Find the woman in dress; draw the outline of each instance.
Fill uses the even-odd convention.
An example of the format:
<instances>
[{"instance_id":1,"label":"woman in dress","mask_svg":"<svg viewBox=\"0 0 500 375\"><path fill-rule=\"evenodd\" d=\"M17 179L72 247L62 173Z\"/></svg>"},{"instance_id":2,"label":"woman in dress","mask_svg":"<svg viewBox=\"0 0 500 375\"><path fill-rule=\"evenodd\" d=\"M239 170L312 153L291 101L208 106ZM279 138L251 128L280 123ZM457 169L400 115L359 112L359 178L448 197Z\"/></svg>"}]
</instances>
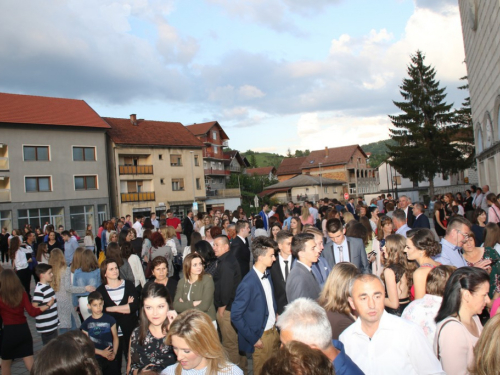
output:
<instances>
[{"instance_id":1,"label":"woman in dress","mask_svg":"<svg viewBox=\"0 0 500 375\"><path fill-rule=\"evenodd\" d=\"M380 277L383 269L380 249L385 246L386 238L393 233L393 226L392 219L388 216L382 216L379 220L377 224L377 228L376 235L373 239L372 250L374 253L369 260L372 266L372 273Z\"/></svg>"},{"instance_id":2,"label":"woman in dress","mask_svg":"<svg viewBox=\"0 0 500 375\"><path fill-rule=\"evenodd\" d=\"M36 237L36 241L38 245L44 242L45 235L40 227L37 227L35 230Z\"/></svg>"},{"instance_id":3,"label":"woman in dress","mask_svg":"<svg viewBox=\"0 0 500 375\"><path fill-rule=\"evenodd\" d=\"M329 275L322 291L319 297L318 303L325 309L328 319L331 323L332 335L332 339L337 340L342 332L352 324L355 320L355 316L348 300L349 296L349 288L351 280L360 273L359 269L352 263L342 262L335 265Z\"/></svg>"},{"instance_id":4,"label":"woman in dress","mask_svg":"<svg viewBox=\"0 0 500 375\"><path fill-rule=\"evenodd\" d=\"M50 256L48 251L48 247L47 243L43 242L39 244L38 245L36 259L38 263L43 263L48 264L48 261Z\"/></svg>"},{"instance_id":5,"label":"woman in dress","mask_svg":"<svg viewBox=\"0 0 500 375\"><path fill-rule=\"evenodd\" d=\"M171 306L172 299L175 295L177 286L177 281L174 277L169 277L169 271L166 258L162 256L157 256L159 257L154 258L151 265L152 271L152 279L147 282L144 287L146 289L150 284L154 283L163 285L167 289L169 296L168 301Z\"/></svg>"},{"instance_id":6,"label":"woman in dress","mask_svg":"<svg viewBox=\"0 0 500 375\"><path fill-rule=\"evenodd\" d=\"M135 285L135 278L131 267L127 259L123 259L120 247L117 242L112 242L108 244L106 256L107 259L113 259L118 265L120 273L120 279L131 281Z\"/></svg>"},{"instance_id":7,"label":"woman in dress","mask_svg":"<svg viewBox=\"0 0 500 375\"><path fill-rule=\"evenodd\" d=\"M434 257L441 253L441 244L436 241L432 232L428 229L418 229L407 233L405 252L409 261L415 261L419 267L413 274L413 284L411 287L411 294L412 300L423 298L426 293L426 283L429 272L434 268L441 264L433 260Z\"/></svg>"},{"instance_id":8,"label":"woman in dress","mask_svg":"<svg viewBox=\"0 0 500 375\"><path fill-rule=\"evenodd\" d=\"M452 193L446 193L444 196L444 200L445 206L444 204L445 213L445 217L448 221L451 217L453 212L452 211L452 207L455 200Z\"/></svg>"},{"instance_id":9,"label":"woman in dress","mask_svg":"<svg viewBox=\"0 0 500 375\"><path fill-rule=\"evenodd\" d=\"M500 204L498 201L497 196L493 193L489 193L486 197L488 208L489 206L488 213L488 223L500 223Z\"/></svg>"},{"instance_id":10,"label":"woman in dress","mask_svg":"<svg viewBox=\"0 0 500 375\"><path fill-rule=\"evenodd\" d=\"M198 310L191 309L177 316L177 317L170 326L167 338L167 343L172 346L175 353L176 353L178 362L162 371L161 375L186 375L190 374L203 375L217 375L221 374L230 375L243 375L243 372L235 365L229 362L225 351L219 339L217 332L208 315Z\"/></svg>"},{"instance_id":11,"label":"woman in dress","mask_svg":"<svg viewBox=\"0 0 500 375\"><path fill-rule=\"evenodd\" d=\"M290 231L294 236L302 231L302 224L300 219L296 217L292 217L291 221L290 222Z\"/></svg>"},{"instance_id":12,"label":"woman in dress","mask_svg":"<svg viewBox=\"0 0 500 375\"><path fill-rule=\"evenodd\" d=\"M13 270L5 269L0 274L0 316L3 321L3 345L1 346L2 370L2 374L7 375L11 375L11 369L12 361L17 358L22 358L28 371L31 371L33 364L33 342L30 330L24 312L26 311L31 317L36 317L49 308L55 303L54 297L45 305L38 308L33 307L28 296L23 287L23 286Z\"/></svg>"},{"instance_id":13,"label":"woman in dress","mask_svg":"<svg viewBox=\"0 0 500 375\"><path fill-rule=\"evenodd\" d=\"M198 242L195 246L195 252L199 254L202 257L205 270L205 273L212 275L213 278L216 270L217 260L212 246L206 241L203 240Z\"/></svg>"},{"instance_id":14,"label":"woman in dress","mask_svg":"<svg viewBox=\"0 0 500 375\"><path fill-rule=\"evenodd\" d=\"M479 208L474 210L472 218L472 224L471 230L475 236L475 241L476 246L481 246L484 241L484 233L486 225L487 214L483 209Z\"/></svg>"},{"instance_id":15,"label":"woman in dress","mask_svg":"<svg viewBox=\"0 0 500 375\"><path fill-rule=\"evenodd\" d=\"M92 251L87 249L83 252L81 257L80 268L76 269L73 276L73 283L74 287L90 286L94 287L94 290L101 284L100 269L96 258ZM91 291L86 291L83 293L79 293L73 294L73 306L75 307L80 306L80 312L84 320L88 318L91 314L90 310L88 308L88 299L87 297Z\"/></svg>"},{"instance_id":16,"label":"woman in dress","mask_svg":"<svg viewBox=\"0 0 500 375\"><path fill-rule=\"evenodd\" d=\"M494 248L500 255L500 226L497 224L493 223L489 223L485 226L484 235L484 241L483 246L485 247L489 247Z\"/></svg>"},{"instance_id":17,"label":"woman in dress","mask_svg":"<svg viewBox=\"0 0 500 375\"><path fill-rule=\"evenodd\" d=\"M378 225L379 218L378 213L379 215L379 210L377 206L369 206L368 209L367 216L370 221L370 224L372 228L372 231L375 232L377 228L377 223Z\"/></svg>"},{"instance_id":18,"label":"woman in dress","mask_svg":"<svg viewBox=\"0 0 500 375\"><path fill-rule=\"evenodd\" d=\"M177 315L174 311L171 310L168 302L169 297L166 288L160 284L152 283L142 290L143 307L140 312L139 326L133 330L130 340L130 348L128 358L127 374L132 375L137 375L144 372L150 371L158 373L168 366L175 364L176 360L176 356L171 346L166 344L165 340L170 325Z\"/></svg>"},{"instance_id":19,"label":"woman in dress","mask_svg":"<svg viewBox=\"0 0 500 375\"><path fill-rule=\"evenodd\" d=\"M385 305L385 310L389 313L397 316L401 316L404 310L410 302L409 295L412 279L412 274L413 270L404 253L406 244L406 240L404 236L397 234L387 236L385 246L381 249L383 258L384 268L381 278L385 285L386 290Z\"/></svg>"},{"instance_id":20,"label":"woman in dress","mask_svg":"<svg viewBox=\"0 0 500 375\"><path fill-rule=\"evenodd\" d=\"M20 247L21 241L19 237L15 236L10 240L9 251L9 256L13 264L13 267L30 300L31 300L30 289L30 285L32 272L29 268L29 263L32 262L32 259L28 259L26 254Z\"/></svg>"},{"instance_id":21,"label":"woman in dress","mask_svg":"<svg viewBox=\"0 0 500 375\"><path fill-rule=\"evenodd\" d=\"M216 313L214 305L214 293L215 289L213 280L211 275L204 272L203 260L201 256L196 252L188 255L184 261L183 266L183 272L184 278L179 281L176 292L173 305L174 308L179 314L189 309L197 309L204 312L209 315L216 326Z\"/></svg>"},{"instance_id":22,"label":"woman in dress","mask_svg":"<svg viewBox=\"0 0 500 375\"><path fill-rule=\"evenodd\" d=\"M273 239L275 241L277 241L277 237L276 239L277 234L281 229L281 225L278 223L274 223L271 228L270 232L270 236L269 237Z\"/></svg>"},{"instance_id":23,"label":"woman in dress","mask_svg":"<svg viewBox=\"0 0 500 375\"><path fill-rule=\"evenodd\" d=\"M204 224L204 218L203 213L199 212L198 212L197 216L196 214L195 222L193 226L193 230L196 232L200 232Z\"/></svg>"},{"instance_id":24,"label":"woman in dress","mask_svg":"<svg viewBox=\"0 0 500 375\"><path fill-rule=\"evenodd\" d=\"M300 220L303 226L304 225L308 224L313 225L314 223L314 219L312 215L310 213L308 208L304 206L303 206L301 210Z\"/></svg>"},{"instance_id":25,"label":"woman in dress","mask_svg":"<svg viewBox=\"0 0 500 375\"><path fill-rule=\"evenodd\" d=\"M445 220L445 211L444 211L442 203L440 201L436 201L434 205L434 222L435 230L438 236L441 238L445 236L447 224Z\"/></svg>"},{"instance_id":26,"label":"woman in dress","mask_svg":"<svg viewBox=\"0 0 500 375\"><path fill-rule=\"evenodd\" d=\"M434 351L441 363L445 374L464 375L468 374L468 367L474 363L474 348L481 334L483 328L478 316L490 301L488 294L490 287L490 280L486 271L476 267L461 267L452 274L446 285L443 302L435 320L437 324L436 335L434 342Z\"/></svg>"},{"instance_id":27,"label":"woman in dress","mask_svg":"<svg viewBox=\"0 0 500 375\"><path fill-rule=\"evenodd\" d=\"M139 305L139 299L133 282L120 279L119 268L115 260L111 259L107 259L101 263L101 278L102 284L96 289L103 296L104 302L104 312L112 316L116 321L119 339L119 347L116 359L120 369L123 355L128 359L128 352L131 334L137 323L137 312Z\"/></svg>"}]
</instances>

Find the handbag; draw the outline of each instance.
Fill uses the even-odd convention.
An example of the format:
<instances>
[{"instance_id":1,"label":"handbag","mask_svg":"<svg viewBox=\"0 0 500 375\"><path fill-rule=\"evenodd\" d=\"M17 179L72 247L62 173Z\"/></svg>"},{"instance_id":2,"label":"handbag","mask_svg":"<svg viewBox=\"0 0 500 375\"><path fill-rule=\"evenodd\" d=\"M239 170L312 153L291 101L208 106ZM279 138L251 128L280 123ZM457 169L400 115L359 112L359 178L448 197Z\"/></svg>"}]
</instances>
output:
<instances>
[{"instance_id":1,"label":"handbag","mask_svg":"<svg viewBox=\"0 0 500 375\"><path fill-rule=\"evenodd\" d=\"M101 263L105 261L106 260L106 256L104 252L105 251L101 251L99 254L98 263L100 267Z\"/></svg>"}]
</instances>

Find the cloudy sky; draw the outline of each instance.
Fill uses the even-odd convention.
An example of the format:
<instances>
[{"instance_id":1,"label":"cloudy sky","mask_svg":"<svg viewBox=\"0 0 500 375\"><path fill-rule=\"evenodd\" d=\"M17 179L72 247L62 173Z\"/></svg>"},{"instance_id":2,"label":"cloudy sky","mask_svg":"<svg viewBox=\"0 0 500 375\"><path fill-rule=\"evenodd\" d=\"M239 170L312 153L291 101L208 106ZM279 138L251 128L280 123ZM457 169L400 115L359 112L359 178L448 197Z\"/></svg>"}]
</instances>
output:
<instances>
[{"instance_id":1,"label":"cloudy sky","mask_svg":"<svg viewBox=\"0 0 500 375\"><path fill-rule=\"evenodd\" d=\"M400 100L398 87L405 76L410 54L420 48L426 55L426 62L436 67L441 84L447 87L448 101L459 107L464 95L455 88L460 85L459 78L466 75L460 19L456 0L112 0L1 0L0 10L0 91L4 92L85 99L101 116L126 117L135 112L139 118L180 122L187 124L218 120L230 137L230 147L244 151L248 149L284 153L289 149L318 149L358 143L362 144L388 138L389 121L387 115L397 112L391 100Z\"/></svg>"}]
</instances>

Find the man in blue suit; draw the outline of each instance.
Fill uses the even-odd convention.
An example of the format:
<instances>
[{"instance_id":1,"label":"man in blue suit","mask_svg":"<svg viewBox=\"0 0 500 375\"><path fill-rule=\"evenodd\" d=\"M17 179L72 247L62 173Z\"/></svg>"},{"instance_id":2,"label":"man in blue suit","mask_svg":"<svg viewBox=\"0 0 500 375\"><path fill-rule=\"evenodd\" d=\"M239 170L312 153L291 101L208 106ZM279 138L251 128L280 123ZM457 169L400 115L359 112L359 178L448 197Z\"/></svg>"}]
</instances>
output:
<instances>
[{"instance_id":1,"label":"man in blue suit","mask_svg":"<svg viewBox=\"0 0 500 375\"><path fill-rule=\"evenodd\" d=\"M425 208L423 204L419 203L415 203L413 207L413 214L415 218L415 219L413 223L412 229L423 228L430 229L430 223L428 218L425 214Z\"/></svg>"},{"instance_id":2,"label":"man in blue suit","mask_svg":"<svg viewBox=\"0 0 500 375\"><path fill-rule=\"evenodd\" d=\"M261 212L259 214L264 223L264 229L267 230L269 229L269 220L267 211L269 210L269 206L268 204L264 204L264 205Z\"/></svg>"},{"instance_id":3,"label":"man in blue suit","mask_svg":"<svg viewBox=\"0 0 500 375\"><path fill-rule=\"evenodd\" d=\"M272 281L267 269L273 265L277 248L276 242L270 238L261 236L256 238L252 243L252 254L256 261L253 267L240 283L237 289L231 312L231 320L238 333L238 342L240 351L253 354L253 370L255 375L260 375L263 364L279 347L279 335L275 326L277 305L274 297Z\"/></svg>"}]
</instances>

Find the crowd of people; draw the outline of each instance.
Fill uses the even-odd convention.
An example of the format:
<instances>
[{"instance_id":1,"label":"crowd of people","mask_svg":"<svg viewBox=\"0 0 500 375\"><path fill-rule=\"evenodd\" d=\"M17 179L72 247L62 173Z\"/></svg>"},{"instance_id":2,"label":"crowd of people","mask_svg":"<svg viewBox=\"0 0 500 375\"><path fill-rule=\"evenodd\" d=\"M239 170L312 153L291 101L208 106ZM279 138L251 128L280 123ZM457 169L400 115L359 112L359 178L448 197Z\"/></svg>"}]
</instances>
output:
<instances>
[{"instance_id":1,"label":"crowd of people","mask_svg":"<svg viewBox=\"0 0 500 375\"><path fill-rule=\"evenodd\" d=\"M403 195L395 199L382 195L367 204L362 197L341 202L325 198L317 202L264 205L259 213L247 215L241 207L232 212L216 210L195 215L190 211L182 221L169 210L162 216L113 218L101 224L96 233L88 225L84 237L47 223L44 228L13 230L11 234L2 228L2 263L11 265L0 272L0 316L3 321L1 354L3 374L9 374L13 359L22 358L31 374L121 374L122 362L127 374L272 374L500 374L498 331L500 327L500 254L500 203L487 186L480 188L472 187L464 193L433 198L430 208ZM32 337L24 312L34 317L44 346L34 359ZM182 249L181 233L188 241ZM32 294L32 277L36 285Z\"/></svg>"}]
</instances>

